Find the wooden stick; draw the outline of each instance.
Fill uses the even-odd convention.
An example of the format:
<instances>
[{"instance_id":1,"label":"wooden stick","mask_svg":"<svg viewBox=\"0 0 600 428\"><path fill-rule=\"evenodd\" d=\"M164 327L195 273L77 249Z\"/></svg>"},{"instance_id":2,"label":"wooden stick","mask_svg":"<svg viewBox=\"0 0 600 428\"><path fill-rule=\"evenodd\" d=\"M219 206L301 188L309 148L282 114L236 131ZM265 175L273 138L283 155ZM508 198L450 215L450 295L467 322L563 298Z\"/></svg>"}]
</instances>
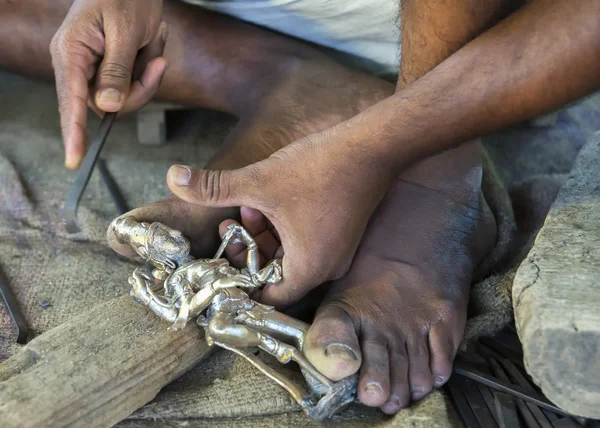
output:
<instances>
[{"instance_id":1,"label":"wooden stick","mask_svg":"<svg viewBox=\"0 0 600 428\"><path fill-rule=\"evenodd\" d=\"M209 348L205 341L203 330L192 322L182 331L167 331L168 324L127 296L110 301L51 330L34 339L19 352L0 366L0 419L3 427L56 427L79 426L93 427L110 426L117 423L154 398L161 388L190 369L208 354Z\"/></svg>"}]
</instances>

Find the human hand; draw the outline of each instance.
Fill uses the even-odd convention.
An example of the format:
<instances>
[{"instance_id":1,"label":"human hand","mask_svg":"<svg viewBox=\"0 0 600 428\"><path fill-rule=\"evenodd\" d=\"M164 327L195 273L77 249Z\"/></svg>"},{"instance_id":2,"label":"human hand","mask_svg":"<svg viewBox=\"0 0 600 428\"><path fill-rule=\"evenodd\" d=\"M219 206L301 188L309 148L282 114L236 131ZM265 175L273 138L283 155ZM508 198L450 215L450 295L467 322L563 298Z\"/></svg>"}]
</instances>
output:
<instances>
[{"instance_id":1,"label":"human hand","mask_svg":"<svg viewBox=\"0 0 600 428\"><path fill-rule=\"evenodd\" d=\"M77 169L86 151L87 105L101 115L105 112L131 112L139 109L149 102L158 89L163 76L168 66L167 60L162 57L167 36L167 24L161 21L162 0L75 0L66 18L51 42L50 50L55 74L62 133L66 157L65 164L68 169Z\"/></svg>"},{"instance_id":2,"label":"human hand","mask_svg":"<svg viewBox=\"0 0 600 428\"><path fill-rule=\"evenodd\" d=\"M327 281L339 278L347 272L369 219L386 192L394 176L395 166L356 141L350 131L342 127L336 127L288 145L265 160L241 169L228 171L195 170L189 167L172 166L167 179L170 190L178 197L190 203L214 207L243 206L262 212L275 228L283 249L283 282L276 284L269 284L261 291L261 301L268 304L286 305L300 298L311 289Z\"/></svg>"}]
</instances>

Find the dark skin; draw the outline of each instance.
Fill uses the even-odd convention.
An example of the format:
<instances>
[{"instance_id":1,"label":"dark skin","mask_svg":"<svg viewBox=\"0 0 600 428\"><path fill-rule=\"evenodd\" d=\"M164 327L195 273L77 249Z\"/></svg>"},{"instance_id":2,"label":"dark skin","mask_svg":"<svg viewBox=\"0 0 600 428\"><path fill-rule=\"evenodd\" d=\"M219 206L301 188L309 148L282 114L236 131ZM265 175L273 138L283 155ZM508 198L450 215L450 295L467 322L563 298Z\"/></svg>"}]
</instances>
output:
<instances>
[{"instance_id":1,"label":"dark skin","mask_svg":"<svg viewBox=\"0 0 600 428\"><path fill-rule=\"evenodd\" d=\"M262 295L272 304L286 304L299 298L312 288L328 280L340 278L348 270L369 218L383 197L398 169L403 169L419 158L454 146L469 139L534 116L591 92L599 87L600 42L598 24L592 9L597 10L600 2L559 2L540 0L528 5L469 43L412 85L343 123L318 134L314 134L282 149L265 161L235 171L193 170L176 166L169 171L167 181L172 192L185 201L215 207L244 205L262 211L278 231L285 254L283 265L288 275L281 286L267 288ZM266 188L265 184L274 176L282 177L277 186ZM336 180L332 183L325 171L337 171ZM320 177L316 180L301 180L303 176ZM314 266L313 257L323 262ZM554 28L551 33L540 28ZM575 22L579 31L571 30ZM298 195L292 201L290 194Z\"/></svg>"},{"instance_id":2,"label":"dark skin","mask_svg":"<svg viewBox=\"0 0 600 428\"><path fill-rule=\"evenodd\" d=\"M319 262L326 261L334 251L320 249L327 257L308 251L297 251L286 271L288 286L267 290L264 300L284 304L304 293L315 278L303 276L308 271L318 272L317 278L344 276L333 284L312 328L307 352L314 365L333 368L329 376L340 378L361 368L360 398L366 405L379 406L387 413L395 413L412 399L419 399L446 381L464 326L465 308L472 270L494 242L495 226L480 192L481 167L476 145L469 145L430 158L397 175L399 163L384 174L369 169L390 165L376 156L399 125L433 145L438 144L428 137L440 120L434 113L435 122L413 130L404 113L393 124L385 121L392 113L373 118L378 107L413 94L406 102L424 102L428 96L446 93L412 89L438 71L450 58L422 79L418 79L507 12L505 3L480 6L473 1L435 2L419 1L404 4L404 22L411 21L410 33L418 42L405 35L399 90L395 96L392 85L337 65L301 43L221 17L215 17L178 3L167 3L163 19L171 24L165 54L171 65L158 94L170 100L230 111L241 120L210 168L233 169L264 159L285 145L310 135L311 144L296 143L272 159L277 163L291 162L282 173L265 182L276 194L287 186L294 188L271 208L275 215L291 198L323 195L323 201L295 202L295 207L307 205L302 213L308 220L320 217L301 232L318 236L314 242L305 241L305 247L325 242L338 248L330 222L343 223L348 217L348 199L367 206L385 197L353 184L352 176L366 173L375 189L391 187L367 228L370 207L363 208L351 228L333 225L345 234L367 229L352 263L345 261L347 254L337 255L338 270L328 267L311 270ZM140 220L161 221L193 237L198 250L211 250L212 240L206 238L219 221L229 217L231 210L207 207L171 198L133 211ZM241 211L244 224L261 239L260 247L290 256L284 237L283 247L260 212L245 208ZM324 170L335 172L326 189L313 194L297 190L312 167L318 182ZM361 149L363 133L382 125L377 138L370 139L368 150ZM35 43L11 57L23 62L23 52L39 50ZM349 136L342 147L334 138L325 143L323 132L332 137ZM455 85L451 74L437 75L446 79L445 86ZM344 196L335 204L335 186ZM286 181L288 170L301 179ZM487 48L488 58L504 58ZM297 264L308 263L311 269L293 269ZM200 185L200 197L210 189ZM297 160L305 155L309 161L303 164ZM313 168L317 157L323 168ZM479 74L466 63L467 72ZM29 56L29 65L39 59ZM270 162L269 168L284 168ZM356 161L359 167L345 168ZM471 109L467 102L456 104ZM459 83L468 85L469 77ZM293 209L282 214L293 215Z\"/></svg>"},{"instance_id":3,"label":"dark skin","mask_svg":"<svg viewBox=\"0 0 600 428\"><path fill-rule=\"evenodd\" d=\"M288 145L264 161L234 171L197 170L175 166L169 171L167 182L172 192L185 201L211 207L246 206L261 211L276 228L284 251L283 266L288 275L281 286L265 288L263 295L270 303L283 304L296 300L321 283L341 277L348 271L368 220L389 187L397 171L424 157L493 131L551 110L600 88L600 26L597 19L600 1L579 0L568 2L537 0L523 8L466 45L416 82L341 124ZM264 186L273 176L281 177L276 187ZM337 171L336 180L330 180L327 171ZM314 180L302 180L303 176L319 177ZM322 261L316 267L314 257Z\"/></svg>"},{"instance_id":4,"label":"dark skin","mask_svg":"<svg viewBox=\"0 0 600 428\"><path fill-rule=\"evenodd\" d=\"M495 238L495 222L479 190L479 179L472 176L481 173L480 146L471 142L458 149L428 158L397 176L368 226L349 272L330 286L325 300L318 311L307 340L306 353L313 364L334 380L354 373L362 364L359 391L362 402L392 414L444 384L450 375L453 359L463 333L472 270L493 245ZM409 85L512 10L515 4L501 1L484 5L476 1L459 1L439 3L405 1L403 8L402 58L397 91ZM243 208L242 222L256 237L266 259L282 256L280 241L259 211ZM243 246L231 246L227 255L232 261L242 264L245 258ZM356 361L342 354L333 355L327 350L340 344L351 349ZM447 257L436 248L442 243L452 253ZM398 244L408 238L411 248ZM467 241L458 241L456 237L465 234ZM231 221L221 224L222 234ZM429 258L436 255L434 264Z\"/></svg>"}]
</instances>

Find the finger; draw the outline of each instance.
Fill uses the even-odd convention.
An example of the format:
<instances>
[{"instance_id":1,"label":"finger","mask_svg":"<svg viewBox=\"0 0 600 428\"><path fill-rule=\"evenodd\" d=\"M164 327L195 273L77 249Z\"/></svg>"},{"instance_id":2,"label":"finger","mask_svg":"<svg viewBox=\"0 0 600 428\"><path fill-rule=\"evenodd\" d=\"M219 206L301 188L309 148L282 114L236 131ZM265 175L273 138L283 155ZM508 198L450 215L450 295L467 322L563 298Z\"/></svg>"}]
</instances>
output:
<instances>
[{"instance_id":1,"label":"finger","mask_svg":"<svg viewBox=\"0 0 600 428\"><path fill-rule=\"evenodd\" d=\"M86 141L88 83L93 77L98 57L90 50L79 45L73 44L61 35L56 35L51 44L52 65L54 69L60 117L61 129L65 151L65 166L70 169L77 169L85 153Z\"/></svg>"},{"instance_id":2,"label":"finger","mask_svg":"<svg viewBox=\"0 0 600 428\"><path fill-rule=\"evenodd\" d=\"M243 225L246 230L254 237L264 232L267 228L267 221L264 215L258 210L253 209L248 207L240 207L240 214Z\"/></svg>"},{"instance_id":3,"label":"finger","mask_svg":"<svg viewBox=\"0 0 600 428\"><path fill-rule=\"evenodd\" d=\"M241 207L240 211L242 224L245 229L252 235L258 247L259 252L263 258L270 260L274 258L275 254L280 247L280 244L273 233L274 229L269 229L266 217L258 210L247 207Z\"/></svg>"},{"instance_id":4,"label":"finger","mask_svg":"<svg viewBox=\"0 0 600 428\"><path fill-rule=\"evenodd\" d=\"M166 23L162 22L156 35L153 41L139 52L134 67L134 80L130 88L129 95L120 111L126 113L136 111L140 109L153 99L159 89L170 63L162 56L168 35L168 28Z\"/></svg>"},{"instance_id":5,"label":"finger","mask_svg":"<svg viewBox=\"0 0 600 428\"><path fill-rule=\"evenodd\" d=\"M167 183L171 191L178 197L189 203L211 207L232 207L244 205L266 212L262 201L265 196L261 176L259 163L239 169L222 171L194 169L188 166L175 165L170 168L167 174Z\"/></svg>"},{"instance_id":6,"label":"finger","mask_svg":"<svg viewBox=\"0 0 600 428\"><path fill-rule=\"evenodd\" d=\"M95 81L95 95L94 100L97 107L106 112L117 112L122 108L129 93L132 78L133 68L141 41L139 37L132 31L128 30L124 21L120 19L105 19L104 28L106 47L103 61L100 65Z\"/></svg>"},{"instance_id":7,"label":"finger","mask_svg":"<svg viewBox=\"0 0 600 428\"><path fill-rule=\"evenodd\" d=\"M151 101L160 87L163 78L169 66L169 62L165 59L160 57L149 62L140 79L133 82L131 86L129 95L120 111L123 114L134 112L139 110Z\"/></svg>"},{"instance_id":8,"label":"finger","mask_svg":"<svg viewBox=\"0 0 600 428\"><path fill-rule=\"evenodd\" d=\"M150 43L140 50L135 61L133 75L133 80L139 80L143 74L148 64L154 59L163 56L168 36L168 25L165 21L161 22L157 32L153 39Z\"/></svg>"},{"instance_id":9,"label":"finger","mask_svg":"<svg viewBox=\"0 0 600 428\"><path fill-rule=\"evenodd\" d=\"M262 290L261 297L263 303L279 307L286 307L302 298L310 291L324 282L323 276L310 267L309 263L305 263L306 258L300 256L299 248L291 248L282 257L283 280L276 284L269 284ZM295 257L290 256L290 253L299 255ZM284 253L278 250L275 256L277 258L277 253ZM298 247L303 247L299 243Z\"/></svg>"}]
</instances>

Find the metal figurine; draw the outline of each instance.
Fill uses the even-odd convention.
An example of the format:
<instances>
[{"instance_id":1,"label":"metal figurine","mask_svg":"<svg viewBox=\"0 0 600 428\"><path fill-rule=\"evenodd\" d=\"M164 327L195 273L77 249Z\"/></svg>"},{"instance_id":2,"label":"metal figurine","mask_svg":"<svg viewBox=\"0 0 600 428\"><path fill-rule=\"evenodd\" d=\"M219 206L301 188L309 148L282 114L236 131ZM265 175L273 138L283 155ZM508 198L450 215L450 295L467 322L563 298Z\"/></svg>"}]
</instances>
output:
<instances>
[{"instance_id":1,"label":"metal figurine","mask_svg":"<svg viewBox=\"0 0 600 428\"><path fill-rule=\"evenodd\" d=\"M189 320L196 318L197 323L205 329L207 343L227 349L243 357L259 370L288 391L310 417L319 421L326 420L355 399L357 379L356 375L333 383L309 363L303 353L303 349L309 325L279 312L271 306L261 304L251 299L247 293L258 289L264 285L278 283L282 278L282 268L278 261L272 261L260 270L258 248L252 236L240 225L230 225L214 258L210 259L194 259L190 254L190 243L180 232L159 223L141 223L131 217L120 217L110 225L120 243L130 245L146 263L135 270L129 279L134 299L147 306L160 317L172 323L171 330L183 329ZM302 388L256 356L254 351L256 347L276 358L281 363L296 362L300 367L308 388ZM222 257L228 243L241 243L248 247L246 267L240 270L233 267Z\"/></svg>"}]
</instances>

